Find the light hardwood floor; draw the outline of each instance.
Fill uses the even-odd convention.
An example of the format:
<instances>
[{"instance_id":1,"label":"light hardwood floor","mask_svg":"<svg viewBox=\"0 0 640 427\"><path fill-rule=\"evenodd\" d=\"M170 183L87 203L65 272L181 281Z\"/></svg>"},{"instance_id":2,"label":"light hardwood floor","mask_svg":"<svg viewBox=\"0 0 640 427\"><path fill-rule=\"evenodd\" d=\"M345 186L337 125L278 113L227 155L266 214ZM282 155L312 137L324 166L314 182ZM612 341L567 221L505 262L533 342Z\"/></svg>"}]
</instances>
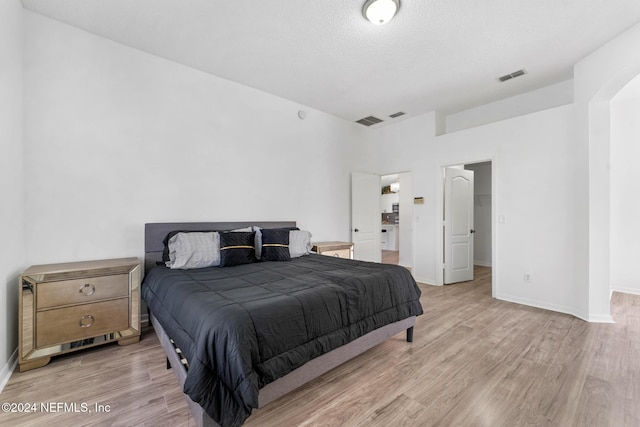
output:
<instances>
[{"instance_id":1,"label":"light hardwood floor","mask_svg":"<svg viewBox=\"0 0 640 427\"><path fill-rule=\"evenodd\" d=\"M387 264L396 264L396 266L399 262L399 251L382 250L381 258L381 262Z\"/></svg>"},{"instance_id":2,"label":"light hardwood floor","mask_svg":"<svg viewBox=\"0 0 640 427\"><path fill-rule=\"evenodd\" d=\"M591 324L570 316L491 299L490 268L477 268L475 281L440 287L421 285L425 314L418 318L413 343L405 342L403 333L397 336L254 413L247 422L248 426L525 426L640 426L640 296L614 293L612 307L615 324ZM86 402L92 410L95 404L112 405L109 413L0 414L0 425L45 425L50 426L107 425L194 426L172 371L166 370L164 354L153 332L144 334L141 343L123 347L110 345L55 358L50 365L23 373L14 373L0 397L0 402Z\"/></svg>"}]
</instances>

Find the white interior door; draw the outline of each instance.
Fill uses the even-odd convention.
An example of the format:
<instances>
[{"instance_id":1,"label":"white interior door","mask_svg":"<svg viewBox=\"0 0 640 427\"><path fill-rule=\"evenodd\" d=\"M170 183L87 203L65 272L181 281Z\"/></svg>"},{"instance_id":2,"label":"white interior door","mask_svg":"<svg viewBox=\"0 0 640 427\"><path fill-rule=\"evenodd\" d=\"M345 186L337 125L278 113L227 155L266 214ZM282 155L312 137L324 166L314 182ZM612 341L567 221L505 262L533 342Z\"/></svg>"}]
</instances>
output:
<instances>
[{"instance_id":1,"label":"white interior door","mask_svg":"<svg viewBox=\"0 0 640 427\"><path fill-rule=\"evenodd\" d=\"M444 284L473 280L474 244L473 240L474 208L473 202L474 192L474 172L468 170L453 168L445 168L444 206Z\"/></svg>"},{"instance_id":2,"label":"white interior door","mask_svg":"<svg viewBox=\"0 0 640 427\"><path fill-rule=\"evenodd\" d=\"M379 175L355 172L351 174L352 206L352 219L351 223L352 229L352 241L354 244L354 259L366 261L381 262L381 225L380 196L381 188Z\"/></svg>"}]
</instances>

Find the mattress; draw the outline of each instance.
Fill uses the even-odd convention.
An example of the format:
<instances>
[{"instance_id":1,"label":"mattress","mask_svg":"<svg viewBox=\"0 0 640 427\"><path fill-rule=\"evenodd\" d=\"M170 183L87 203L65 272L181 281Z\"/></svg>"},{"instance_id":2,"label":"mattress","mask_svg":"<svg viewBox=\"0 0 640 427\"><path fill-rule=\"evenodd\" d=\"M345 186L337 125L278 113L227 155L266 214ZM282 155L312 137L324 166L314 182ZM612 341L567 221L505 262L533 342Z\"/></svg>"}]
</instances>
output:
<instances>
[{"instance_id":1,"label":"mattress","mask_svg":"<svg viewBox=\"0 0 640 427\"><path fill-rule=\"evenodd\" d=\"M258 404L258 390L316 357L330 351L382 326L422 313L419 289L410 273L404 267L343 259L313 254L283 262L262 262L222 268L218 267L189 270L173 270L160 266L150 269L142 284L142 294L150 310L181 349L190 364L183 390L222 426L240 426Z\"/></svg>"}]
</instances>

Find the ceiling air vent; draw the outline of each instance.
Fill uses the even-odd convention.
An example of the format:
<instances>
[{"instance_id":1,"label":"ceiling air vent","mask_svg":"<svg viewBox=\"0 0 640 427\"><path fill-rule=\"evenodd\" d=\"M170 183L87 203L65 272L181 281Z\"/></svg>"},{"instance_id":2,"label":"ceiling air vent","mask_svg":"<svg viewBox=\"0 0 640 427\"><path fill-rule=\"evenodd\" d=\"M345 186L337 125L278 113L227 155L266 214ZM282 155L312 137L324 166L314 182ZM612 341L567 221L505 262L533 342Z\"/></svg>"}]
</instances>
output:
<instances>
[{"instance_id":1,"label":"ceiling air vent","mask_svg":"<svg viewBox=\"0 0 640 427\"><path fill-rule=\"evenodd\" d=\"M373 116L370 116L366 117L356 121L356 123L363 124L361 125L369 126L382 122L383 120Z\"/></svg>"},{"instance_id":2,"label":"ceiling air vent","mask_svg":"<svg viewBox=\"0 0 640 427\"><path fill-rule=\"evenodd\" d=\"M392 118L396 118L406 114L407 113L402 112L399 112L392 114L388 117Z\"/></svg>"},{"instance_id":3,"label":"ceiling air vent","mask_svg":"<svg viewBox=\"0 0 640 427\"><path fill-rule=\"evenodd\" d=\"M521 69L521 70L516 71L506 75L499 77L499 81L504 82L511 79L524 75L526 73L525 70Z\"/></svg>"}]
</instances>

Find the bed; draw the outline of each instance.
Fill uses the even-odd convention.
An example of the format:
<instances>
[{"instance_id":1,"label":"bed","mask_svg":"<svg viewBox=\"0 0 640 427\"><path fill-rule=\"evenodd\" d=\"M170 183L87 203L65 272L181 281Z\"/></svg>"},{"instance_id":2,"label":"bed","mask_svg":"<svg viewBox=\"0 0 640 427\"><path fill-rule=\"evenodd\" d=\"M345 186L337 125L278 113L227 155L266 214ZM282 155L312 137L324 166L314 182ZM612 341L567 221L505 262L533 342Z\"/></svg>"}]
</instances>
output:
<instances>
[{"instance_id":1,"label":"bed","mask_svg":"<svg viewBox=\"0 0 640 427\"><path fill-rule=\"evenodd\" d=\"M405 330L408 342L412 341L416 316L421 314L420 291L410 273L403 267L341 259L315 254L300 256L286 260L254 262L231 266L188 269L170 269L164 266L167 238L170 233L219 230L237 230L252 226L272 232L296 229L294 221L277 222L159 223L145 224L145 276L141 292L149 309L150 321L167 355L168 366L173 368L198 426L237 426L242 424L254 408L260 408L361 353Z\"/></svg>"}]
</instances>

